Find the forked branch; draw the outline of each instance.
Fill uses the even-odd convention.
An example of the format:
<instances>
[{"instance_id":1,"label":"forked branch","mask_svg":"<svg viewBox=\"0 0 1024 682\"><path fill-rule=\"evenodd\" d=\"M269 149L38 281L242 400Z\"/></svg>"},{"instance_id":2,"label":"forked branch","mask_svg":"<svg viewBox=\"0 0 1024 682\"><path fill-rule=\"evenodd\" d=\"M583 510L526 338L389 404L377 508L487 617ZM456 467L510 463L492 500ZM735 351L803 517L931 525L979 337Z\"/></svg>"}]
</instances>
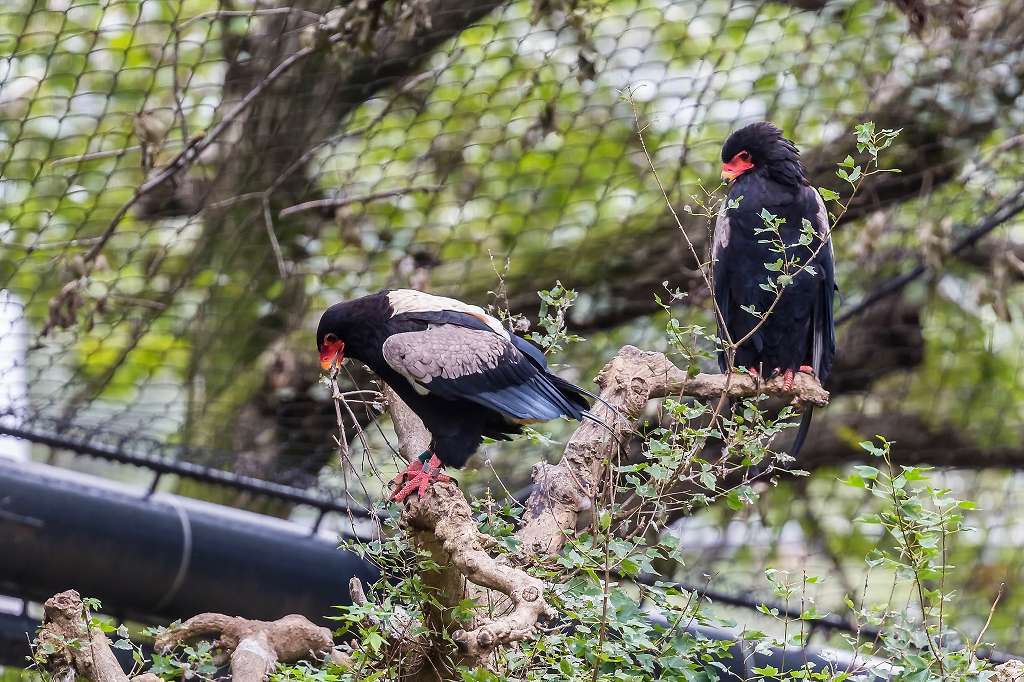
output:
<instances>
[{"instance_id":1,"label":"forked branch","mask_svg":"<svg viewBox=\"0 0 1024 682\"><path fill-rule=\"evenodd\" d=\"M518 534L524 545L525 556L557 554L567 536L575 531L577 518L595 496L608 463L614 459L618 445L634 428L644 408L650 399L675 395L707 399L754 397L763 393L788 398L793 402L826 405L830 396L813 377L798 374L790 391L783 390L781 378L763 384L746 375L700 374L692 377L674 365L664 354L624 346L600 373L601 399L592 410L603 423L584 421L569 441L558 465L537 464L534 475L538 488L529 501L525 524ZM503 558L488 553L488 538L479 531L467 500L456 484L437 483L422 497L412 496L403 511L402 520L420 546L431 550L443 574L435 582L459 593L442 595L445 602L456 604L468 594L476 598L473 585L492 591L507 608L495 610L503 615L493 619L478 614L474 628L457 630L453 635L467 664L486 664L489 656L498 647L531 637L539 621L553 612L545 599L546 584ZM387 395L403 455L410 458L422 451L429 438L422 424L393 393Z\"/></svg>"},{"instance_id":2,"label":"forked branch","mask_svg":"<svg viewBox=\"0 0 1024 682\"><path fill-rule=\"evenodd\" d=\"M210 639L215 641L216 648L230 656L232 679L236 682L262 682L274 669L278 662L290 663L305 659L326 659L334 654L334 643L329 629L315 625L302 615L289 615L272 622L246 619L214 613L203 613L188 619L179 626L169 629L156 638L154 645L158 651L165 651L197 639Z\"/></svg>"}]
</instances>

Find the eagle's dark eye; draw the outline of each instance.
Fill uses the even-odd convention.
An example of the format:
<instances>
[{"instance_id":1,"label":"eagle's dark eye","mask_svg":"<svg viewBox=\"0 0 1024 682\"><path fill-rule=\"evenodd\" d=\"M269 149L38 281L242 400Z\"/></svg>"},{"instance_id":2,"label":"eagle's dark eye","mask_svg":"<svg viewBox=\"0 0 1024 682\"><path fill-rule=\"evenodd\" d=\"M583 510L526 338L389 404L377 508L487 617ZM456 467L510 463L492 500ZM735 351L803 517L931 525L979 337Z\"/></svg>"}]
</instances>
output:
<instances>
[{"instance_id":1,"label":"eagle's dark eye","mask_svg":"<svg viewBox=\"0 0 1024 682\"><path fill-rule=\"evenodd\" d=\"M742 161L749 162L751 158L749 153L746 151L741 151L738 155L738 156Z\"/></svg>"},{"instance_id":2,"label":"eagle's dark eye","mask_svg":"<svg viewBox=\"0 0 1024 682\"><path fill-rule=\"evenodd\" d=\"M328 333L324 339L325 343L333 344L338 342L338 337L332 333Z\"/></svg>"}]
</instances>

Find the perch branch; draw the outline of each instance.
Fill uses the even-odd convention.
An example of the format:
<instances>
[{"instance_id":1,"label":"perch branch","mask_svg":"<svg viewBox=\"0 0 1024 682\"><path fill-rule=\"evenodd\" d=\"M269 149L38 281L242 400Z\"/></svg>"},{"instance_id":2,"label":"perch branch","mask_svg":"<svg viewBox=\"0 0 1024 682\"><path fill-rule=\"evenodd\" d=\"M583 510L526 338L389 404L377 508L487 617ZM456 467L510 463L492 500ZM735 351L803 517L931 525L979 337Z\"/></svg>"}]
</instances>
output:
<instances>
[{"instance_id":1,"label":"perch branch","mask_svg":"<svg viewBox=\"0 0 1024 682\"><path fill-rule=\"evenodd\" d=\"M539 487L528 503L527 521L520 533L529 554L558 552L566 533L575 529L577 515L595 495L607 461L614 455L616 445L633 427L649 399L680 394L714 401L725 394L735 399L769 393L801 403L826 405L829 397L814 378L799 374L791 391L783 391L780 378L761 385L748 376L702 375L691 377L671 363L666 356L625 345L600 374L601 397L612 409L599 402L593 409L606 425L584 422L569 441L562 461L556 465L537 464L534 475ZM486 538L479 532L468 502L456 485L436 482L423 497L413 496L403 509L402 522L414 535L418 544L431 550L442 574L432 578L446 602L456 604L465 594L461 579L504 597L508 606L498 618L478 617L474 629L458 629L452 634L464 657L475 663L484 663L495 648L531 637L539 620L553 613L544 596L545 584L522 570L488 554ZM410 458L423 450L430 437L421 423L390 390L387 397L403 456ZM445 615L427 615L428 625L446 627Z\"/></svg>"},{"instance_id":2,"label":"perch branch","mask_svg":"<svg viewBox=\"0 0 1024 682\"><path fill-rule=\"evenodd\" d=\"M217 648L230 653L232 679L236 682L261 682L271 673L278 662L288 663L307 658L323 658L333 655L333 642L330 630L313 624L304 616L292 614L272 622L253 620L213 613L204 613L193 617L157 637L154 646L159 651L167 651L178 645L197 639L215 639Z\"/></svg>"},{"instance_id":3,"label":"perch branch","mask_svg":"<svg viewBox=\"0 0 1024 682\"><path fill-rule=\"evenodd\" d=\"M821 406L828 403L829 395L814 378L804 374L797 374L791 391L784 391L779 377L761 385L748 375L700 374L692 377L675 366L664 354L645 351L627 345L603 368L596 381L601 389L600 399L591 411L605 423L600 424L589 421L582 423L567 443L562 460L554 466L540 461L534 468L533 477L536 486L527 503L525 522L518 535L527 556L557 553L560 549L567 533L575 529L579 513L590 507L598 492L607 463L613 460L618 446L630 432L649 400L673 395L715 400L724 394L732 398L754 397L762 393L787 398L794 402Z\"/></svg>"},{"instance_id":4,"label":"perch branch","mask_svg":"<svg viewBox=\"0 0 1024 682\"><path fill-rule=\"evenodd\" d=\"M508 598L512 607L507 614L492 620L483 619L481 624L470 630L458 629L453 635L464 655L478 661L487 657L495 648L531 637L539 619L554 614L544 598L545 583L521 570L490 556L484 549L484 542L473 518L472 511L459 489L453 483L439 483L431 487L424 498L416 498L407 505L403 514L403 522L415 530L432 532L451 562L466 579L478 586L498 592Z\"/></svg>"},{"instance_id":5,"label":"perch branch","mask_svg":"<svg viewBox=\"0 0 1024 682\"><path fill-rule=\"evenodd\" d=\"M483 662L495 648L531 637L538 620L553 612L544 598L544 582L490 555L485 550L486 540L479 531L467 500L457 486L451 483L436 483L424 497L415 496L404 506L401 522L416 535L418 543L432 550L438 565L455 569L437 577L446 589L442 591L443 598L454 605L463 598L462 578L479 587L501 593L511 605L509 613L494 619L480 617L477 626L471 629L458 629L452 634L465 658L474 663ZM429 442L429 435L422 423L389 389L386 396L399 439L401 454L410 458L423 451ZM442 615L436 625L450 625Z\"/></svg>"}]
</instances>

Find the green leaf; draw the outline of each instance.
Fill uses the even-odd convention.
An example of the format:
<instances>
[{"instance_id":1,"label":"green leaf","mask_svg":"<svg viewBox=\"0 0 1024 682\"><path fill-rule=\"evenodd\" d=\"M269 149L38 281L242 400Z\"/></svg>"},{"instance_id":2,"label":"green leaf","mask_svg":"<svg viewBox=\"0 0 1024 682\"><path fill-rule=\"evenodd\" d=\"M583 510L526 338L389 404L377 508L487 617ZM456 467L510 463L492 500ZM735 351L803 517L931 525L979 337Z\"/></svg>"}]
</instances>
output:
<instances>
[{"instance_id":1,"label":"green leaf","mask_svg":"<svg viewBox=\"0 0 1024 682\"><path fill-rule=\"evenodd\" d=\"M862 478L866 480L876 480L880 471L875 467L864 465L857 465L852 468Z\"/></svg>"},{"instance_id":2,"label":"green leaf","mask_svg":"<svg viewBox=\"0 0 1024 682\"><path fill-rule=\"evenodd\" d=\"M819 187L818 190L819 194L824 201L834 201L839 199L840 195L836 192L824 187Z\"/></svg>"},{"instance_id":3,"label":"green leaf","mask_svg":"<svg viewBox=\"0 0 1024 682\"><path fill-rule=\"evenodd\" d=\"M717 480L714 474L710 471L703 471L700 475L700 481L702 485L706 488L710 490L715 490L716 486Z\"/></svg>"}]
</instances>

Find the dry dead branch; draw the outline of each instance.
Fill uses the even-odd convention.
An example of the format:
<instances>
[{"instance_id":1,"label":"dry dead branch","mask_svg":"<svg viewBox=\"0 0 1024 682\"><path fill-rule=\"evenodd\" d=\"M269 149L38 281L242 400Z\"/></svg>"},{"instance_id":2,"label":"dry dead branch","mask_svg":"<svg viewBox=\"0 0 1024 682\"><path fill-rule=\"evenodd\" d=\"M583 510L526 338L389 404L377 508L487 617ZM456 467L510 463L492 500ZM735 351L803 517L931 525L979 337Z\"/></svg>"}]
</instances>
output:
<instances>
[{"instance_id":1,"label":"dry dead branch","mask_svg":"<svg viewBox=\"0 0 1024 682\"><path fill-rule=\"evenodd\" d=\"M781 378L763 384L746 375L689 375L675 366L665 355L625 345L600 373L601 399L592 410L605 424L584 421L567 444L562 460L557 465L537 464L534 477L538 487L530 499L525 526L519 531L526 555L551 555L560 549L566 536L576 529L577 515L590 504L619 443L633 428L648 400L674 395L716 400L725 394L731 398L753 397L764 393L786 398L796 403L826 405L830 396L815 379L806 375L797 376L791 391L783 391ZM439 575L424 577L452 607L467 595L476 599L478 604L499 604L497 619L479 614L470 630L450 621L450 614L426 612L427 626L432 631L450 630L459 647L463 665L486 664L495 649L532 636L540 620L553 613L545 598L545 583L504 559L487 553L487 537L479 532L468 502L457 486L451 483L435 483L423 497L412 496L402 511L402 524L411 531L415 545L430 551L435 562L442 567ZM427 448L430 438L421 421L390 391L385 392L403 456L410 459ZM434 663L430 676L443 664L429 654Z\"/></svg>"},{"instance_id":2,"label":"dry dead branch","mask_svg":"<svg viewBox=\"0 0 1024 682\"><path fill-rule=\"evenodd\" d=\"M527 504L526 521L518 535L528 556L556 553L561 548L567 533L576 528L578 514L588 508L597 494L607 463L613 459L617 447L633 429L648 400L669 396L687 396L714 401L724 394L732 398L748 398L764 393L789 399L795 403L826 405L830 396L815 379L805 374L796 375L791 392L784 391L780 377L761 385L748 375L701 374L691 377L674 365L664 354L646 351L627 345L603 368L596 381L601 388L600 399L591 411L605 423L583 422L567 443L562 460L553 466L540 461L534 468L533 476L536 487Z\"/></svg>"},{"instance_id":3,"label":"dry dead branch","mask_svg":"<svg viewBox=\"0 0 1024 682\"><path fill-rule=\"evenodd\" d=\"M333 655L333 640L329 629L312 624L305 616L292 614L272 622L246 619L213 613L204 613L190 618L179 626L167 630L156 639L154 646L158 651L167 651L180 644L199 639L213 639L217 649L230 655L233 682L262 682L279 662L289 663L309 658L322 660Z\"/></svg>"},{"instance_id":4,"label":"dry dead branch","mask_svg":"<svg viewBox=\"0 0 1024 682\"><path fill-rule=\"evenodd\" d=\"M990 678L991 682L1024 682L1024 662L1017 660L1012 660L995 667L994 671L994 675Z\"/></svg>"},{"instance_id":5,"label":"dry dead branch","mask_svg":"<svg viewBox=\"0 0 1024 682\"><path fill-rule=\"evenodd\" d=\"M111 649L107 636L99 628L90 627L88 613L78 592L73 589L54 595L44 603L44 623L36 637L33 648L44 672L48 673L55 682L73 682L78 676L94 682L129 682L129 678L121 668Z\"/></svg>"}]
</instances>

